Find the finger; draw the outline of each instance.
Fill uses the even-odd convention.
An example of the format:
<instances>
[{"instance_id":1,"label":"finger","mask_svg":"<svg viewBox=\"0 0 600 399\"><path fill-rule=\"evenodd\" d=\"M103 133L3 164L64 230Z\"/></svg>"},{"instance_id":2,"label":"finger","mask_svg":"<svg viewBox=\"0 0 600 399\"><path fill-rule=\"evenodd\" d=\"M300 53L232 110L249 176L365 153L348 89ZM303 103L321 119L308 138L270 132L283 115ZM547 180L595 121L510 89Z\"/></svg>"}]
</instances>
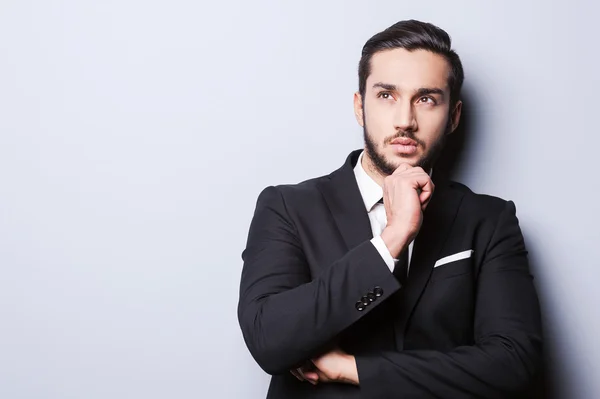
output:
<instances>
[{"instance_id":1,"label":"finger","mask_svg":"<svg viewBox=\"0 0 600 399\"><path fill-rule=\"evenodd\" d=\"M393 175L396 175L406 171L413 168L409 163L402 163L397 167L393 173Z\"/></svg>"},{"instance_id":2,"label":"finger","mask_svg":"<svg viewBox=\"0 0 600 399\"><path fill-rule=\"evenodd\" d=\"M410 166L408 167L410 168L406 169L410 171L406 173L417 174L422 173L427 174L422 167L418 166L412 166L409 164L405 164L408 165Z\"/></svg>"},{"instance_id":3,"label":"finger","mask_svg":"<svg viewBox=\"0 0 600 399\"><path fill-rule=\"evenodd\" d=\"M430 191L418 190L419 192L419 198L421 203L424 204L428 203L432 196L434 191L435 187L436 186L432 185L432 190Z\"/></svg>"},{"instance_id":4,"label":"finger","mask_svg":"<svg viewBox=\"0 0 600 399\"><path fill-rule=\"evenodd\" d=\"M419 198L422 206L426 206L429 202L432 196L428 193L423 193Z\"/></svg>"},{"instance_id":5,"label":"finger","mask_svg":"<svg viewBox=\"0 0 600 399\"><path fill-rule=\"evenodd\" d=\"M318 376L314 376L314 378L311 378L306 375L309 374L314 374L314 372L307 371L306 369L302 368L298 368L297 370L299 373L303 378L305 380L309 382L315 386L318 380Z\"/></svg>"},{"instance_id":6,"label":"finger","mask_svg":"<svg viewBox=\"0 0 600 399\"><path fill-rule=\"evenodd\" d=\"M304 374L305 378L309 380L315 381L316 382L320 380L318 372L314 371L305 371Z\"/></svg>"},{"instance_id":7,"label":"finger","mask_svg":"<svg viewBox=\"0 0 600 399\"><path fill-rule=\"evenodd\" d=\"M433 193L434 189L434 185L429 175L425 174L417 174L413 176L412 175L411 179L413 183L413 187L420 190L419 195L420 197L424 193L429 193L429 195Z\"/></svg>"},{"instance_id":8,"label":"finger","mask_svg":"<svg viewBox=\"0 0 600 399\"><path fill-rule=\"evenodd\" d=\"M318 363L319 359L312 359L312 361L315 366L315 368L313 372L311 369L311 373L315 373L320 383L333 382L334 380L328 377L328 376L325 372L320 369L317 363ZM332 352L328 353L329 354Z\"/></svg>"},{"instance_id":9,"label":"finger","mask_svg":"<svg viewBox=\"0 0 600 399\"><path fill-rule=\"evenodd\" d=\"M294 369L290 370L290 373L295 376L298 380L303 381L305 380L300 374L297 370L292 370Z\"/></svg>"},{"instance_id":10,"label":"finger","mask_svg":"<svg viewBox=\"0 0 600 399\"><path fill-rule=\"evenodd\" d=\"M319 370L317 370L316 373L320 382L332 382L332 380L325 375L326 374Z\"/></svg>"},{"instance_id":11,"label":"finger","mask_svg":"<svg viewBox=\"0 0 600 399\"><path fill-rule=\"evenodd\" d=\"M422 198L420 197L422 211L425 211L430 201L431 197L431 195L427 195L429 196L424 196L424 198Z\"/></svg>"}]
</instances>

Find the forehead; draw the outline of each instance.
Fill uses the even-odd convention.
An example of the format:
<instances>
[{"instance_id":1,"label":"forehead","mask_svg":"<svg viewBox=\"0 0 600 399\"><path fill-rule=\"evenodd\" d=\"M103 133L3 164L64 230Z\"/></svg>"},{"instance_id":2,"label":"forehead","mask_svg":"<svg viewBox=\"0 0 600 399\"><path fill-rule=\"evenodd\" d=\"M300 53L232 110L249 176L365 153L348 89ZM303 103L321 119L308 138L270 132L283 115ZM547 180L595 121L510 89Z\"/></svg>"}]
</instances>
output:
<instances>
[{"instance_id":1,"label":"forehead","mask_svg":"<svg viewBox=\"0 0 600 399\"><path fill-rule=\"evenodd\" d=\"M440 55L424 50L419 50L409 51L399 48L378 52L373 55L370 62L371 69L370 74L367 80L367 91L374 83L379 82L397 85L400 89L409 90L415 90L419 88L427 88L436 87L449 92L448 79L450 72L450 66L446 59Z\"/></svg>"}]
</instances>

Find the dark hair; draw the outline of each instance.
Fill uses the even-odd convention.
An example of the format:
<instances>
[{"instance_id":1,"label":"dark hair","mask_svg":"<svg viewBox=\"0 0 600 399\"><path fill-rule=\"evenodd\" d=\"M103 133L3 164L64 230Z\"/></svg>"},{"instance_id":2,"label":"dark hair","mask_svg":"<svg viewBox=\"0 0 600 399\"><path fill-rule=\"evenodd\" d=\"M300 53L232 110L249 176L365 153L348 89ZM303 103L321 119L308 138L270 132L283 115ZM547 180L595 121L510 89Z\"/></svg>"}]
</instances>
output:
<instances>
[{"instance_id":1,"label":"dark hair","mask_svg":"<svg viewBox=\"0 0 600 399\"><path fill-rule=\"evenodd\" d=\"M448 82L450 88L451 106L455 104L460 98L460 93L464 78L464 74L461 61L457 53L451 49L451 39L445 31L435 25L415 20L406 20L398 22L370 38L363 47L358 69L359 81L359 93L364 99L366 87L366 81L371 72L370 60L374 54L380 51L401 48L411 51L416 50L427 50L444 57L450 65L451 70Z\"/></svg>"}]
</instances>

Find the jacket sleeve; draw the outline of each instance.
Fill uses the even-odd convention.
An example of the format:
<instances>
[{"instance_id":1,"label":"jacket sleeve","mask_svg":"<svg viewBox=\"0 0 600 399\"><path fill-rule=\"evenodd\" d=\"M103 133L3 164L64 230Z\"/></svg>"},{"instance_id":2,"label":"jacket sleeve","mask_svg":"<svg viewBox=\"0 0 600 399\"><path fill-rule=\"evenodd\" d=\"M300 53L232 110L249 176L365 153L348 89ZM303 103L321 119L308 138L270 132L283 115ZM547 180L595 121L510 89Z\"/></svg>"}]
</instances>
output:
<instances>
[{"instance_id":1,"label":"jacket sleeve","mask_svg":"<svg viewBox=\"0 0 600 399\"><path fill-rule=\"evenodd\" d=\"M446 353L428 350L409 350L401 352L370 353L356 356L356 360L361 389L368 398L408 398L417 397L454 398L493 398L510 397L526 388L530 384L539 368L541 360L541 326L538 299L529 270L527 254L512 201L507 203L499 218L487 250L478 277L474 322L475 342L473 346L458 347Z\"/></svg>"},{"instance_id":2,"label":"jacket sleeve","mask_svg":"<svg viewBox=\"0 0 600 399\"><path fill-rule=\"evenodd\" d=\"M367 241L356 246L339 259L326 267L317 276L312 276L294 225L288 215L282 195L277 187L268 187L259 196L249 231L247 245L242 254L243 261L238 308L238 318L245 341L256 362L269 374L281 373L299 365L316 354L332 341L335 336L365 315L401 287L372 243ZM357 308L357 301L368 294L374 300L366 306Z\"/></svg>"}]
</instances>

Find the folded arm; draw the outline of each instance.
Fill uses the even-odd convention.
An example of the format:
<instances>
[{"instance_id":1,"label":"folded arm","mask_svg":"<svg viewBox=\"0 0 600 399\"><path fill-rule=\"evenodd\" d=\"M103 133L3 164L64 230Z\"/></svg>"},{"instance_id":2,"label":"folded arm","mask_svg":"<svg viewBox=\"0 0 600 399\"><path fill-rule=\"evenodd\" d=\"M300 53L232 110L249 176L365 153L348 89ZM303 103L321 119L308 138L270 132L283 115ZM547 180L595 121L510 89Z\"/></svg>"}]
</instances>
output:
<instances>
[{"instance_id":1,"label":"folded arm","mask_svg":"<svg viewBox=\"0 0 600 399\"><path fill-rule=\"evenodd\" d=\"M541 355L541 326L538 299L528 267L527 254L512 202L508 202L499 218L478 277L474 323L475 345L456 348L447 352L427 350L410 350L399 352L381 352L355 356L361 390L370 398L421 397L460 398L484 397L488 398L507 397L526 388L539 368Z\"/></svg>"},{"instance_id":2,"label":"folded arm","mask_svg":"<svg viewBox=\"0 0 600 399\"><path fill-rule=\"evenodd\" d=\"M288 214L282 195L276 187L269 187L260 194L250 228L247 245L242 255L244 263L241 280L238 317L245 341L251 353L260 366L270 374L283 373L315 355L334 339L336 335L368 313L385 299L400 288L382 257L371 242L365 241L325 268L317 276L312 276L296 230ZM373 302L359 310L356 305L361 298L373 292L380 295Z\"/></svg>"}]
</instances>

